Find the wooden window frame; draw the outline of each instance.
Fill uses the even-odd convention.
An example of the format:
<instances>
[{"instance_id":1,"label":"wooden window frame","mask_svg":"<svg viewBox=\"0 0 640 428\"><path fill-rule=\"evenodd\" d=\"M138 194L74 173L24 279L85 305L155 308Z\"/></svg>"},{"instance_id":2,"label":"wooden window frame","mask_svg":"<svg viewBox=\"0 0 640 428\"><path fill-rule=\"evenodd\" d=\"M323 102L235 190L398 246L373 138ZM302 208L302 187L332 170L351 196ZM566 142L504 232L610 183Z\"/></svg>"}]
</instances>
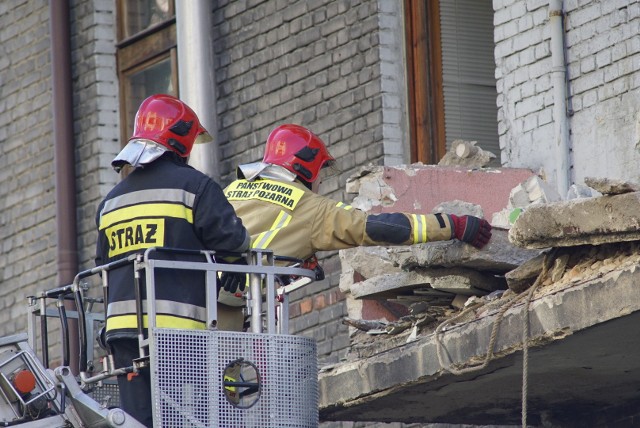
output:
<instances>
[{"instance_id":1,"label":"wooden window frame","mask_svg":"<svg viewBox=\"0 0 640 428\"><path fill-rule=\"evenodd\" d=\"M445 126L440 27L439 0L404 0L405 16L405 34L407 47L408 95L410 146L410 152L411 162L421 162L427 164L437 164L446 152Z\"/></svg>"},{"instance_id":2,"label":"wooden window frame","mask_svg":"<svg viewBox=\"0 0 640 428\"><path fill-rule=\"evenodd\" d=\"M172 72L171 81L176 93L172 95L178 96L177 38L176 33L175 7L171 1L170 6L170 13L173 17L149 27L127 38L123 38L125 33L124 28L124 20L120 18L124 16L125 9L123 1L117 1L118 24L117 31L119 41L116 46L117 69L119 81L120 127L121 141L124 146L129 138L128 124L132 123L131 110L126 108L128 100L127 91L128 77L163 60L170 59Z\"/></svg>"}]
</instances>

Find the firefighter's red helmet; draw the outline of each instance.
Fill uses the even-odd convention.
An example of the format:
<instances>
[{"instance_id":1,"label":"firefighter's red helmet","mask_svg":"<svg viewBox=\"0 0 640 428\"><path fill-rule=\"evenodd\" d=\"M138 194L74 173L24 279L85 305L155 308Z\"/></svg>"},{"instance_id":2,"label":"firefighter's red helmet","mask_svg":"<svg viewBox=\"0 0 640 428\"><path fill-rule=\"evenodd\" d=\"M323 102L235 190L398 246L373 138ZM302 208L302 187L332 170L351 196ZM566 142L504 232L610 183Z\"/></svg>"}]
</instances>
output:
<instances>
[{"instance_id":1,"label":"firefighter's red helmet","mask_svg":"<svg viewBox=\"0 0 640 428\"><path fill-rule=\"evenodd\" d=\"M276 127L270 134L267 140L263 162L279 165L294 173L300 178L310 183L314 182L317 178L321 169L334 163L335 159L331 156L322 140L310 131L302 126L291 124L287 124Z\"/></svg>"},{"instance_id":2,"label":"firefighter's red helmet","mask_svg":"<svg viewBox=\"0 0 640 428\"><path fill-rule=\"evenodd\" d=\"M211 141L211 138L207 131L201 124L195 112L186 104L177 98L167 94L156 94L145 99L141 104L136 114L133 134L129 141L138 139L149 140L162 145L183 157L188 157L197 138L201 142Z\"/></svg>"}]
</instances>

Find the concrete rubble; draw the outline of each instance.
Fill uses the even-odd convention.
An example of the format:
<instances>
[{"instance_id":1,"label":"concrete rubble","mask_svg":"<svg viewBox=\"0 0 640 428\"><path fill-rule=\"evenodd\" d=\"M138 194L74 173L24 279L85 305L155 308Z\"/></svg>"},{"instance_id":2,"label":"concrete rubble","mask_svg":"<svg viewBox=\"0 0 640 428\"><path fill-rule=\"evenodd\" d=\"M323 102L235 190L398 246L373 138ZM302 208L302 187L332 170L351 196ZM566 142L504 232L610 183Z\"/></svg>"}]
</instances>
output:
<instances>
[{"instance_id":1,"label":"concrete rubble","mask_svg":"<svg viewBox=\"0 0 640 428\"><path fill-rule=\"evenodd\" d=\"M529 208L521 214L509 232L509 240L516 245L526 248L542 248L588 244L596 245L615 242L640 240L640 192L630 192L618 194L606 195L595 198L585 198L569 201L552 203Z\"/></svg>"},{"instance_id":2,"label":"concrete rubble","mask_svg":"<svg viewBox=\"0 0 640 428\"><path fill-rule=\"evenodd\" d=\"M477 145L477 141L454 140L451 144L449 151L445 154L438 164L441 166L461 166L473 168L479 168L487 166L496 156L494 153L484 150Z\"/></svg>"},{"instance_id":3,"label":"concrete rubble","mask_svg":"<svg viewBox=\"0 0 640 428\"><path fill-rule=\"evenodd\" d=\"M496 291L507 289L504 274L539 254L541 250L532 250L515 247L509 242L507 230L498 228L493 231L492 240L481 251L457 241L446 241L408 246L386 247L360 247L341 251L342 274L340 284L341 290L354 299L347 299L348 323L373 315L389 325L385 332L389 334L397 334L409 328L407 321L423 322L425 318L434 322L450 315L455 308L463 307L470 296L482 297ZM403 195L411 194L403 180L393 180L394 176L389 168L372 167L364 169L349 181L349 191L359 192L352 205L372 212L374 207L383 207L387 211L400 209ZM497 193L501 193L504 199L514 200L514 193L524 195L519 198L532 203L528 195L535 194L534 201L548 200L549 187L542 184L538 176L528 172L515 176L519 179L525 178L524 184L515 181L511 182L519 192L503 186L500 190L494 185ZM457 199L444 201L430 201L431 211L463 215L467 214L484 217L484 210L496 212L500 205L475 204ZM426 166L418 165L403 171L395 168L396 173L404 172L416 182ZM427 190L434 186L423 186L423 195L415 195L422 207L428 199ZM458 146L481 154L481 149L471 144L460 141ZM478 171L474 174L483 174L492 180L496 175L495 170ZM437 168L445 174L458 173L459 169ZM369 334L380 334L379 329L368 329ZM513 172L505 170L498 173L504 177ZM419 314L416 303L425 303ZM392 328L399 324L405 328ZM452 186L456 180L450 180ZM413 206L418 204L414 199Z\"/></svg>"},{"instance_id":4,"label":"concrete rubble","mask_svg":"<svg viewBox=\"0 0 640 428\"><path fill-rule=\"evenodd\" d=\"M458 381L450 374L476 368L486 376L498 366L510 378L517 379L518 369L512 355L524 346L521 327L530 306L531 313L529 346L541 355L552 349L572 349L578 339L565 339L585 329L599 335L601 322L621 318L621 324L640 311L640 299L633 298L635 286L640 277L640 195L635 184L603 179L587 179L584 186L573 186L568 196L575 199L564 200L534 173L502 192L503 207L456 201L432 202L432 210L460 209L474 215L480 210L488 212L496 222L491 242L482 251L456 241L438 242L402 247L363 247L339 251L342 264L341 290L347 294L347 317L344 322L351 327L352 345L345 362L323 369L320 375L321 397L321 417L326 420L369 420L393 422L490 423L518 423L516 408L503 408L492 417L482 416L482 405L492 407L485 399L509 401L512 407L522 398L516 387L503 385L504 379L488 377L485 382L469 383L473 375L462 376L469 394L475 394L475 398L454 394L458 407L466 403L466 416L457 414L456 406L438 399L436 390L454 388ZM622 396L614 400L598 396L598 385L588 385L583 392L572 393L571 378L554 372L552 368L536 367L536 376L557 376L558 392L532 387L537 404L531 406L532 419L543 425L543 418L563 423L563 412L578 408L590 400L614 408L617 401L629 402L632 388L628 380L611 375L611 382L619 382ZM369 209L382 206L389 212L400 200L394 186L385 182L391 175L373 168L361 177L370 183L377 181L384 190L379 192L387 202L376 205L371 195L376 192L373 185L352 184L352 189L365 190L365 197L360 198ZM396 403L394 411L383 408L411 391L427 394L432 404L418 410ZM615 360L615 355L589 355L581 356L588 360L600 358L605 366ZM501 336L487 354L490 336L498 324ZM588 299L601 294L603 298L616 300L601 307ZM499 390L480 399L488 383ZM564 409L549 408L555 401L564 404ZM479 366L485 357L494 369ZM499 392L508 390L514 395L506 398ZM640 340L628 346L640 348ZM341 384L340 393L333 390L337 384Z\"/></svg>"},{"instance_id":5,"label":"concrete rubble","mask_svg":"<svg viewBox=\"0 0 640 428\"><path fill-rule=\"evenodd\" d=\"M360 247L341 251L342 273L340 284L341 290L357 300L366 298L364 305L372 305L369 299L390 301L407 307L397 309L396 315L404 316L409 315L410 306L417 302L426 302L423 312L432 316L437 312L434 321L450 314L453 311L443 311L439 307L452 305L453 301L474 296L485 296L497 290L505 290L507 286L504 275L518 266L540 254L540 250L531 250L518 248L510 244L507 238L507 231L496 229L490 242L486 247L480 250L457 241L438 242L401 247ZM362 317L362 303L347 299L348 317L357 319ZM360 281L356 281L352 279L356 273Z\"/></svg>"}]
</instances>

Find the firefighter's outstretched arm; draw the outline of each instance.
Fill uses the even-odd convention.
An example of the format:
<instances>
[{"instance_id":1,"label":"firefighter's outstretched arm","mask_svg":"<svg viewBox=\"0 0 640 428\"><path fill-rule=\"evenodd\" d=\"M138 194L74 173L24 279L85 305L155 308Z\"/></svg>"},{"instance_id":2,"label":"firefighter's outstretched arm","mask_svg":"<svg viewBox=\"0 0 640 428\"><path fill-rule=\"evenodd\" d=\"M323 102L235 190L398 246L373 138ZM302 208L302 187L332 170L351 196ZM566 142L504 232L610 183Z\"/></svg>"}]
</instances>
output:
<instances>
[{"instance_id":1,"label":"firefighter's outstretched arm","mask_svg":"<svg viewBox=\"0 0 640 428\"><path fill-rule=\"evenodd\" d=\"M469 215L459 216L439 213L435 214L416 214L391 213L387 214L368 215L366 222L366 234L375 241L382 241L394 244L412 244L445 240L456 238L461 241L472 245L477 248L481 248L488 243L491 237L491 226L486 220Z\"/></svg>"},{"instance_id":2,"label":"firefighter's outstretched arm","mask_svg":"<svg viewBox=\"0 0 640 428\"><path fill-rule=\"evenodd\" d=\"M344 204L338 203L333 207L329 201L319 213L318 217L322 216L323 221L317 221L320 226L314 228L313 238L318 250L324 250L346 248L362 245L368 246L379 245L407 245L430 242L456 239L472 245L477 248L482 248L488 243L491 237L491 226L486 220L468 215L459 216L441 213L431 214L389 213L373 214L368 214Z\"/></svg>"}]
</instances>

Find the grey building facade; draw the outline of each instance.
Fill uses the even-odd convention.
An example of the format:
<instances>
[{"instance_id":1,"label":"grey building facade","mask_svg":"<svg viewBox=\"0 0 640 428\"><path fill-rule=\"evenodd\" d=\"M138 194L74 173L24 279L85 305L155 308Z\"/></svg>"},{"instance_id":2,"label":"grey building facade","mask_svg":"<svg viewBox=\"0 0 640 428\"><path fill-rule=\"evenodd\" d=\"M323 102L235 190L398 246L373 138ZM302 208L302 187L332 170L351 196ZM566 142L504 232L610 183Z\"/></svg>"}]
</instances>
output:
<instances>
[{"instance_id":1,"label":"grey building facade","mask_svg":"<svg viewBox=\"0 0 640 428\"><path fill-rule=\"evenodd\" d=\"M440 2L369 0L221 0L202 3L212 18L210 32L201 36L211 43L213 89L203 81L201 98L214 97L219 181L224 185L233 179L236 165L259 160L268 132L281 123L300 123L321 136L337 161L337 173L322 182L321 192L336 199L350 201L345 189L347 178L368 164L393 166L415 162L434 163L454 137L467 138L484 129L458 130L451 111L465 111L453 104L456 93L473 97L478 94L460 83L469 64L449 54L458 41L447 35L465 27L464 12L481 3L484 8L472 16L488 15L489 30L475 29L491 39L493 80L479 77L485 88L494 88L495 150L501 166L536 169L561 191L593 174L637 181L640 133L640 4L633 0L570 0L560 1L488 0L481 2L456 0L451 16L455 25L432 14ZM26 296L71 282L74 272L92 267L96 240L94 217L98 202L120 178L109 165L123 143L122 118L123 93L117 65L122 44L117 33L118 0L10 0L0 3L0 297L0 335L24 332ZM340 320L346 315L345 296L339 291L340 261L337 253L320 254L327 278L295 293L292 306L292 332L316 338L321 365L340 361L349 347L348 329ZM562 24L561 63L555 61L551 10L561 10ZM439 66L423 61L434 58L433 30L443 42ZM419 12L431 26L424 31L415 30ZM57 51L54 38L62 35L68 51ZM56 15L66 21L66 35L53 20ZM566 110L555 112L564 90ZM426 107L416 108L423 100L439 99L443 104L425 102ZM60 65L68 61L69 73L60 75ZM426 90L422 80L434 82ZM564 162L558 163L558 145Z\"/></svg>"}]
</instances>

